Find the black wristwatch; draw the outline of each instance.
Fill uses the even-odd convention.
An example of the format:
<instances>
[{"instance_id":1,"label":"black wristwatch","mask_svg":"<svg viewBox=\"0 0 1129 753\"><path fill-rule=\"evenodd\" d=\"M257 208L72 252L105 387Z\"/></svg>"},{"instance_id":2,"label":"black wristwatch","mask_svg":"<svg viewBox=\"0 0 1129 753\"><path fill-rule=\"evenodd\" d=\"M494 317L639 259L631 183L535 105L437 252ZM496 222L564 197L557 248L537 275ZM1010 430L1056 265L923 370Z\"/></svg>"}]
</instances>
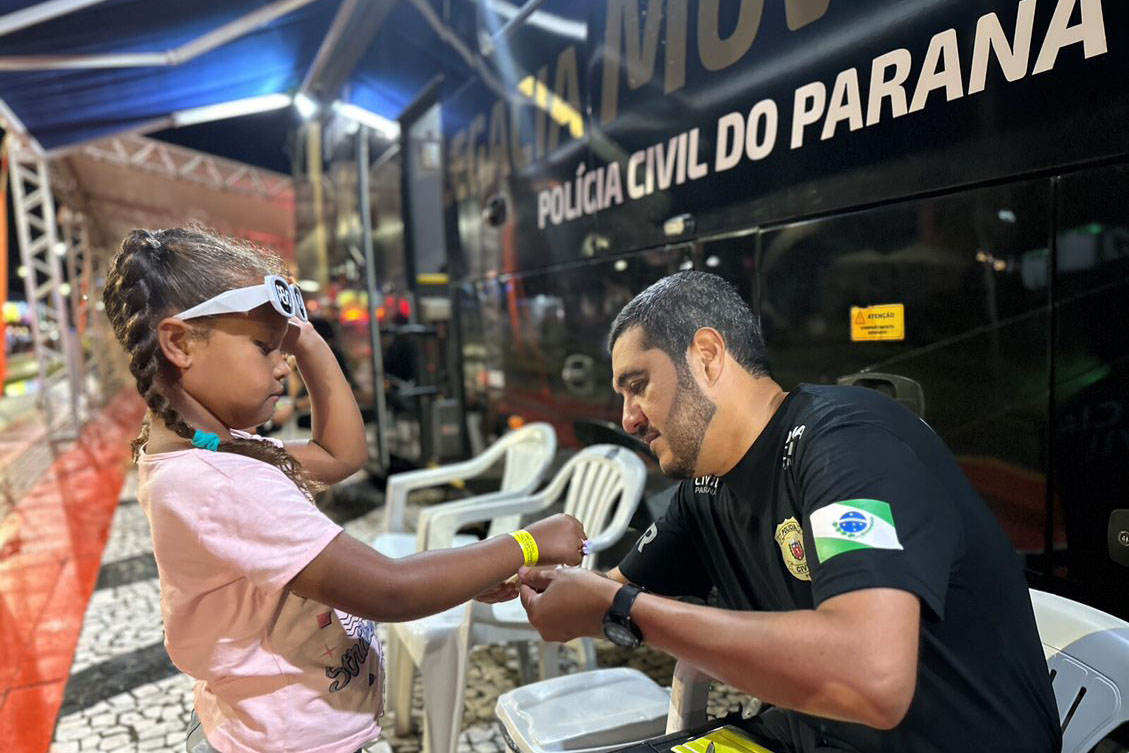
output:
<instances>
[{"instance_id":1,"label":"black wristwatch","mask_svg":"<svg viewBox=\"0 0 1129 753\"><path fill-rule=\"evenodd\" d=\"M602 625L604 634L613 644L627 648L635 648L639 646L643 639L642 633L630 618L630 610L636 598L643 589L631 584L625 584L617 592L609 609L603 618Z\"/></svg>"}]
</instances>

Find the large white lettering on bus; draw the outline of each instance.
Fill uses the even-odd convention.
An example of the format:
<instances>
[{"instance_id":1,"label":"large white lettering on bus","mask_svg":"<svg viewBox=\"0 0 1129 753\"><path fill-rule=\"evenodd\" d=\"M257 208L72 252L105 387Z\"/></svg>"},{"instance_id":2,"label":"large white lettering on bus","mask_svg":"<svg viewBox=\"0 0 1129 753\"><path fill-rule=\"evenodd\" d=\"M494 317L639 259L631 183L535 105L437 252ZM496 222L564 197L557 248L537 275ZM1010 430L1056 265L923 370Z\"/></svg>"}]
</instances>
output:
<instances>
[{"instance_id":1,"label":"large white lettering on bus","mask_svg":"<svg viewBox=\"0 0 1129 753\"><path fill-rule=\"evenodd\" d=\"M641 29L640 0L609 0L607 6L605 56L603 60L600 119L605 125L618 117L621 78L626 70L628 88L634 90L646 85L654 77L665 11L664 94L674 93L684 86L686 77L688 0L659 0L648 3L645 24ZM750 49L757 38L766 0L739 0L736 27L723 37L719 29L720 0L699 0L697 16L697 53L702 66L708 71L721 71L738 62ZM795 31L823 17L829 8L830 0L784 0L788 29Z\"/></svg>"},{"instance_id":2,"label":"large white lettering on bus","mask_svg":"<svg viewBox=\"0 0 1129 753\"><path fill-rule=\"evenodd\" d=\"M561 50L551 70L546 64L518 81L515 96L498 99L488 112L470 117L468 127L455 132L448 144L450 181L455 201L483 194L495 181L553 153L559 147L584 135L586 128L579 93L580 70L576 45ZM605 124L617 118L624 78L628 92L648 84L655 77L659 47L663 47L663 94L679 91L686 84L688 0L651 0L641 12L641 0L608 0L605 26L606 36L602 60L599 118ZM739 0L736 28L723 34L720 27L721 0L697 0L696 54L705 70L719 72L739 62L753 46L760 28L766 0ZM796 31L824 17L832 0L768 0L783 3L789 30ZM569 190L577 203L596 192L584 193L562 187L560 194L546 201L550 209L559 208L562 219L574 219L563 191ZM533 127L522 128L521 118L533 104ZM611 181L610 171L603 170L604 182ZM586 178L590 187L597 185L595 178ZM649 158L653 165L657 155L653 150ZM605 192L614 202L615 190ZM678 148L685 161L685 145Z\"/></svg>"},{"instance_id":3,"label":"large white lettering on bus","mask_svg":"<svg viewBox=\"0 0 1129 753\"><path fill-rule=\"evenodd\" d=\"M816 81L797 88L794 99L790 145L793 150L802 147L811 133L818 132L821 140L833 138L843 123L851 131L878 124L885 116L893 119L923 110L935 93L943 92L945 100L950 102L985 90L990 60L994 57L1007 82L1015 82L1027 76L1033 41L1033 28L1036 0L1021 0L1016 25L1009 41L997 15L989 12L977 22L966 88L957 30L949 28L933 36L915 77L915 62L909 50L897 49L875 58L869 67L869 80L865 90L861 87L859 69L852 68L839 72L829 95L825 82ZM1062 49L1080 43L1086 59L1106 53L1108 49L1101 0L1059 0L1029 75L1035 75L1052 70ZM1077 23L1070 23L1077 9L1079 18Z\"/></svg>"},{"instance_id":4,"label":"large white lettering on bus","mask_svg":"<svg viewBox=\"0 0 1129 753\"><path fill-rule=\"evenodd\" d=\"M791 115L782 128L782 106L770 98L759 99L749 110L738 109L723 115L713 124L694 128L637 151L618 162L596 169L603 175L622 172L625 194L603 192L597 201L584 201L585 186L579 182L555 185L538 192L538 227L556 225L624 201L636 200L677 185L736 168L744 161L756 162L770 156L784 137L792 151L816 141L826 141L984 91L996 69L1006 84L1052 71L1065 49L1078 46L1086 61L1109 52L1101 0L1057 0L1050 22L1039 36L1034 27L1037 0L1020 0L1013 29L1006 29L995 11L977 19L971 50L961 48L956 27L934 33L920 59L902 47L879 55L866 64L839 71L831 82L813 81L797 87L783 111ZM658 25L650 15L641 45L626 44L629 87L643 84L648 76L649 48L646 34L657 34ZM709 128L714 134L714 155L699 155L700 133ZM618 7L624 7L622 23L630 38L638 23L631 20L630 0L620 0ZM609 79L605 66L605 113Z\"/></svg>"}]
</instances>

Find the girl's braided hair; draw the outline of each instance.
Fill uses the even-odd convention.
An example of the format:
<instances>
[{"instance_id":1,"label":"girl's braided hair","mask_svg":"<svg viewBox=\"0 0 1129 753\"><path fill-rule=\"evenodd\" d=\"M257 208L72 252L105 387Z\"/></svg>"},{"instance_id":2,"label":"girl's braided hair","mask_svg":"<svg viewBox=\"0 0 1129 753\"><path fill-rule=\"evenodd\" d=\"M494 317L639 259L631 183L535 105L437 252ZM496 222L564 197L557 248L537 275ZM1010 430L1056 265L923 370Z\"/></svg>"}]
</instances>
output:
<instances>
[{"instance_id":1,"label":"girl's braided hair","mask_svg":"<svg viewBox=\"0 0 1129 753\"><path fill-rule=\"evenodd\" d=\"M103 293L104 306L115 335L129 357L131 371L138 390L150 410L139 435L132 443L134 461L149 438L150 422L155 415L178 435L190 441L196 432L169 403L160 386L173 384L180 376L165 358L158 343L157 324L164 318L187 309L225 291L261 282L266 274L287 274L280 258L250 244L214 234L198 227L151 230L135 229L126 236L111 263ZM297 460L285 450L269 442L238 438L220 442L219 451L247 456L274 465L288 476L309 497L316 487ZM194 322L204 338L208 335L207 319Z\"/></svg>"}]
</instances>

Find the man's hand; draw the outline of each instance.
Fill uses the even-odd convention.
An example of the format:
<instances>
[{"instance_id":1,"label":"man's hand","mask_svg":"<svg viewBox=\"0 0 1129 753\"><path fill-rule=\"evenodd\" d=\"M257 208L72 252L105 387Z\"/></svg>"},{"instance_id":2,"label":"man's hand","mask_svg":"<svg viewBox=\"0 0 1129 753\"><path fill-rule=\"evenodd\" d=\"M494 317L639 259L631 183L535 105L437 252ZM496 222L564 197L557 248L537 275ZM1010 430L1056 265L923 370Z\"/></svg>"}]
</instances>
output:
<instances>
[{"instance_id":1,"label":"man's hand","mask_svg":"<svg viewBox=\"0 0 1129 753\"><path fill-rule=\"evenodd\" d=\"M520 597L531 623L546 641L565 642L577 637L602 637L602 620L621 584L591 571L574 568L545 568L523 569L518 572L521 579Z\"/></svg>"}]
</instances>

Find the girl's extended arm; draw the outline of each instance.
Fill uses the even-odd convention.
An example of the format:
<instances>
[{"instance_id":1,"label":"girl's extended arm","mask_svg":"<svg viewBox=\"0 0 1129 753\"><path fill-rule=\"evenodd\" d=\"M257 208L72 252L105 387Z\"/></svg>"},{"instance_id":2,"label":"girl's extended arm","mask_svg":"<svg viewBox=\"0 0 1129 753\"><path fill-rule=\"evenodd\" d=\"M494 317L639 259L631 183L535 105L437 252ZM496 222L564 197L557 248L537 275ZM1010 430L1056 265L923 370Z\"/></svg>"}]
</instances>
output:
<instances>
[{"instance_id":1,"label":"girl's extended arm","mask_svg":"<svg viewBox=\"0 0 1129 753\"><path fill-rule=\"evenodd\" d=\"M464 547L424 552L398 559L388 558L347 534L341 533L293 579L290 587L296 593L353 615L384 622L405 621L437 613L464 602L516 573L524 562L522 548L512 536L504 535ZM533 535L538 545L541 564L579 564L585 535L580 522L568 515L556 515L529 525L526 530Z\"/></svg>"},{"instance_id":2,"label":"girl's extended arm","mask_svg":"<svg viewBox=\"0 0 1129 753\"><path fill-rule=\"evenodd\" d=\"M287 337L283 347L295 356L300 374L309 394L312 417L312 438L310 442L288 443L286 448L302 465L313 478L324 484L336 483L360 469L367 458L367 443L363 422L352 390L330 348L308 321L301 324L292 323L292 332Z\"/></svg>"}]
</instances>

